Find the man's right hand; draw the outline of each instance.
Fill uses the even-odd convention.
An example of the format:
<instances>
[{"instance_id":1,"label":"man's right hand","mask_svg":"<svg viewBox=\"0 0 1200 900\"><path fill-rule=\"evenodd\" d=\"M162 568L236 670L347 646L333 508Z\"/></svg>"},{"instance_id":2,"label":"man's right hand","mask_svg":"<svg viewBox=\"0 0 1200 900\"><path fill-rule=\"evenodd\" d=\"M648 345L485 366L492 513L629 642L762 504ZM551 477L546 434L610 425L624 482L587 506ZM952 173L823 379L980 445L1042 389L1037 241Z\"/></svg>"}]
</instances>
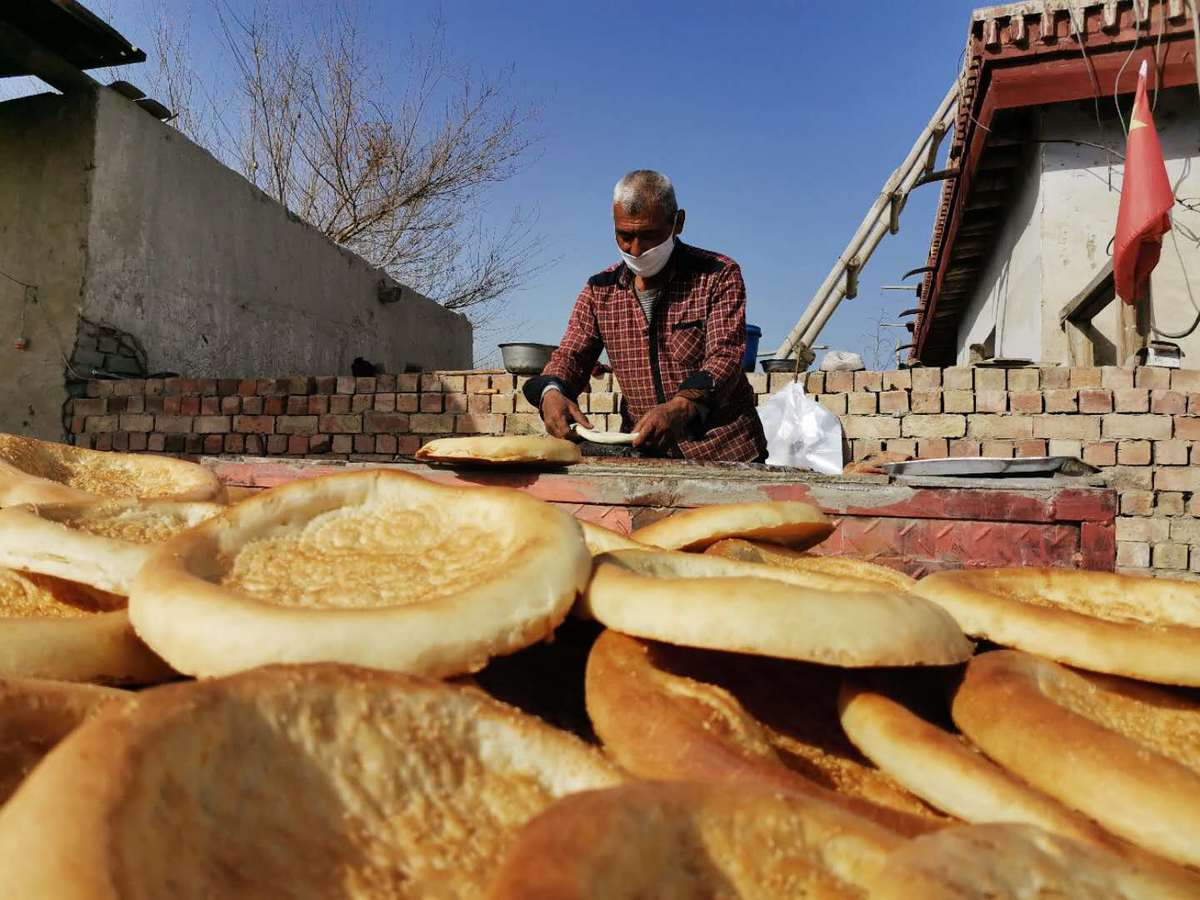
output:
<instances>
[{"instance_id":1,"label":"man's right hand","mask_svg":"<svg viewBox=\"0 0 1200 900\"><path fill-rule=\"evenodd\" d=\"M549 390L542 399L540 412L547 431L553 437L575 440L581 440L570 428L571 422L576 422L587 428L592 428L591 423L582 412L577 404L569 399L559 390Z\"/></svg>"}]
</instances>

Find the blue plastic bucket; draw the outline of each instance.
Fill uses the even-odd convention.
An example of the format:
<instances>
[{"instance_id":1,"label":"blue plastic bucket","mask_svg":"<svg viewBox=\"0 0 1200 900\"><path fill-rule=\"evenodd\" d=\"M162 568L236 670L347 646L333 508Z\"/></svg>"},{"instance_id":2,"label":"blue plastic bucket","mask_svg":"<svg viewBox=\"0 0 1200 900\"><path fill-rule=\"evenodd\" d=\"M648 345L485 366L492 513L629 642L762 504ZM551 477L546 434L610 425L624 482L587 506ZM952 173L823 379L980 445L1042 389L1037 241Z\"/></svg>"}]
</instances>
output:
<instances>
[{"instance_id":1,"label":"blue plastic bucket","mask_svg":"<svg viewBox=\"0 0 1200 900\"><path fill-rule=\"evenodd\" d=\"M762 334L761 328L755 325L746 324L746 346L743 361L743 367L745 372L753 372L756 368L758 350L760 341Z\"/></svg>"}]
</instances>

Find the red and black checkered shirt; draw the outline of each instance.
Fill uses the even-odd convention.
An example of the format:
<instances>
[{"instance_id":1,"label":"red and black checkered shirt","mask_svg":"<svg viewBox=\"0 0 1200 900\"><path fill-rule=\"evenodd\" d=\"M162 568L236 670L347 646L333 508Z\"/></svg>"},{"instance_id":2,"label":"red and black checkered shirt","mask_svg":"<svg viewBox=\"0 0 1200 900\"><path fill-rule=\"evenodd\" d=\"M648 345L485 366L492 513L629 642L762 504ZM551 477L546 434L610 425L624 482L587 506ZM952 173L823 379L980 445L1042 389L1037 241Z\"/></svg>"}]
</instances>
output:
<instances>
[{"instance_id":1,"label":"red and black checkered shirt","mask_svg":"<svg viewBox=\"0 0 1200 900\"><path fill-rule=\"evenodd\" d=\"M738 264L723 255L677 243L649 324L634 292L632 272L621 262L590 278L577 300L561 343L538 381L543 385L553 378L573 400L584 389L601 352L605 348L622 394L622 429L628 431L651 408L668 400L681 390L700 392L708 415L690 425L690 432L675 448L685 459L756 462L765 456L766 444L752 389L742 369L745 344L745 287Z\"/></svg>"}]
</instances>

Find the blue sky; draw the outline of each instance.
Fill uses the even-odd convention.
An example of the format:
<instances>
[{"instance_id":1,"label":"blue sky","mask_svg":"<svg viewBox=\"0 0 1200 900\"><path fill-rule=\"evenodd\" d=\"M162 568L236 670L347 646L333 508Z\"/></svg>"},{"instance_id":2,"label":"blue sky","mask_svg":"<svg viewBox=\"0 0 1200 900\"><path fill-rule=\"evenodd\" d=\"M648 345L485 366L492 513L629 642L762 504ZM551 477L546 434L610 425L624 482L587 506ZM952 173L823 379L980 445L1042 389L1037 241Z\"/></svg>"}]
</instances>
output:
<instances>
[{"instance_id":1,"label":"blue sky","mask_svg":"<svg viewBox=\"0 0 1200 900\"><path fill-rule=\"evenodd\" d=\"M764 329L764 349L773 349L794 323L893 168L899 163L951 83L958 66L972 4L947 0L902 4L889 0L861 0L853 5L781 0L628 4L585 2L451 2L375 0L369 11L372 34L402 49L410 37L428 34L432 17L440 12L453 59L487 73L513 65L515 97L540 107L541 154L527 169L489 194L489 216L503 223L516 205L536 209L544 257L552 262L511 298L501 322L479 340L485 352L500 339L558 340L574 299L587 276L616 260L609 204L612 183L629 168L659 168L672 177L688 217L684 240L726 253L741 263L748 289L748 320ZM914 303L912 295L878 290L925 261L937 185L917 189L905 210L900 235L886 239L862 275L859 299L844 303L819 340L834 347L861 350L882 309L894 313ZM134 42L148 45L143 0L108 0L113 22ZM190 15L197 54L212 40L208 0L167 0L168 7Z\"/></svg>"}]
</instances>

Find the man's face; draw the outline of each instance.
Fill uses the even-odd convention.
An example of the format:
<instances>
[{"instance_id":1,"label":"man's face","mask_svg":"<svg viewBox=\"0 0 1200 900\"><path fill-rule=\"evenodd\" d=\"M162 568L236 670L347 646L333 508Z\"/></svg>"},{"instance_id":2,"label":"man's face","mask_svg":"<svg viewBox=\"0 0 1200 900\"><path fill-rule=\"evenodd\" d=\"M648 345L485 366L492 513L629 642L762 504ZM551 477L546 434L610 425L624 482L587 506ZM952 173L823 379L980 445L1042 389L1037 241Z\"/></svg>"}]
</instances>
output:
<instances>
[{"instance_id":1,"label":"man's face","mask_svg":"<svg viewBox=\"0 0 1200 900\"><path fill-rule=\"evenodd\" d=\"M683 216L681 210L674 223L657 205L643 208L638 214L631 214L623 210L618 203L613 205L613 213L616 241L621 251L636 257L667 240L672 234L681 232Z\"/></svg>"}]
</instances>

